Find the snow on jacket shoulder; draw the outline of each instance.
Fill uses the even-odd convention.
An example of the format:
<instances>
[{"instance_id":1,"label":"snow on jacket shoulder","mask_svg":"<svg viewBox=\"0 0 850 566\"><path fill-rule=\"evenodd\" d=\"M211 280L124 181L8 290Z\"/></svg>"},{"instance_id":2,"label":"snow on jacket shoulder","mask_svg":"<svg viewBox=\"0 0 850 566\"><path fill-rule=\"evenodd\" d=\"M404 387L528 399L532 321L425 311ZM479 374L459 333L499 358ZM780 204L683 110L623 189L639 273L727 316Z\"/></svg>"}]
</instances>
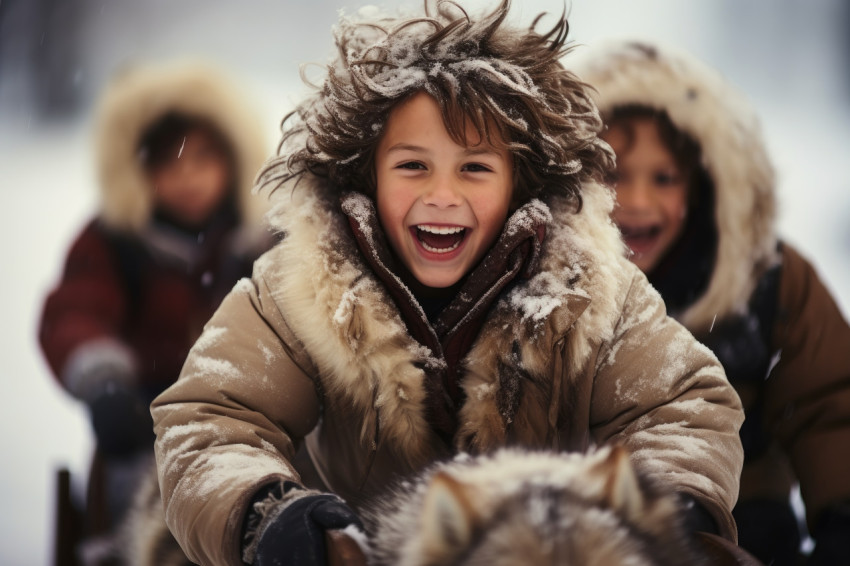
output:
<instances>
[{"instance_id":1,"label":"snow on jacket shoulder","mask_svg":"<svg viewBox=\"0 0 850 566\"><path fill-rule=\"evenodd\" d=\"M486 452L507 444L557 450L583 450L592 445L616 442L627 446L635 464L696 498L713 515L724 537L736 538L730 511L736 499L743 452L737 432L743 419L739 400L713 355L667 314L661 300L641 273L624 258L622 244L608 217L613 201L609 190L595 185L584 187L581 213L558 201L547 203L551 213L538 271L497 298L464 362L459 381L466 394L454 447L447 447L430 430L425 413L425 381L435 356L409 335L399 310L358 253L345 226L347 220L317 180L308 181L282 196L272 220L287 237L257 262L252 281L242 281L225 300L190 353L179 380L153 403L160 479L169 527L191 559L204 564L240 564L240 534L248 503L258 489L272 481L300 478L292 463L296 447L304 440L314 465L327 486L357 508L367 502L393 478L461 450ZM504 381L506 375L524 375L520 381ZM520 391L509 390L505 383L519 383Z\"/></svg>"}]
</instances>

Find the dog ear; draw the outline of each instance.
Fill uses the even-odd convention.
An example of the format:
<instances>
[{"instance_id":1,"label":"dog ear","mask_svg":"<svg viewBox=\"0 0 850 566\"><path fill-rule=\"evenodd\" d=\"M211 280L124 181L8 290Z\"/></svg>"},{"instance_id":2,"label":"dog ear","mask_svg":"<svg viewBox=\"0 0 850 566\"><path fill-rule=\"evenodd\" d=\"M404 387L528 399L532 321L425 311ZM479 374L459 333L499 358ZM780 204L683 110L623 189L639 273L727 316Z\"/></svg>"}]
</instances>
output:
<instances>
[{"instance_id":1,"label":"dog ear","mask_svg":"<svg viewBox=\"0 0 850 566\"><path fill-rule=\"evenodd\" d=\"M470 543L478 521L478 516L471 504L471 488L458 481L445 472L440 472L432 478L425 497L422 518L422 527L423 551L429 559L429 563L439 563L465 549Z\"/></svg>"},{"instance_id":2,"label":"dog ear","mask_svg":"<svg viewBox=\"0 0 850 566\"><path fill-rule=\"evenodd\" d=\"M631 522L638 522L640 517L646 510L646 501L635 471L629 458L627 450L620 446L613 446L605 459L597 464L597 472L602 473L607 477L602 493L603 502Z\"/></svg>"}]
</instances>

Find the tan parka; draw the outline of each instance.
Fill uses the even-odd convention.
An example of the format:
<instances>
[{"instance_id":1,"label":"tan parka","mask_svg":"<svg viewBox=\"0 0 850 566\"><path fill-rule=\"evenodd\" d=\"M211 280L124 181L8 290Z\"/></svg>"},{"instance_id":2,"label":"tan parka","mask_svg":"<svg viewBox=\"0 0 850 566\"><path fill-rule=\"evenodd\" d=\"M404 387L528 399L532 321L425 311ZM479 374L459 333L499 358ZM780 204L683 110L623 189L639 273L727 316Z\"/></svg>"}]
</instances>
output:
<instances>
[{"instance_id":1,"label":"tan parka","mask_svg":"<svg viewBox=\"0 0 850 566\"><path fill-rule=\"evenodd\" d=\"M425 379L440 359L411 337L396 305L360 255L335 198L320 180L304 178L294 191L278 191L272 221L285 235L284 240L257 262L253 279L240 282L226 299L191 352L178 382L154 401L157 460L168 525L191 560L204 564L240 564L240 536L250 499L263 485L280 480L300 481L292 459L302 441L326 486L357 508L365 504L394 477L416 471L433 460L464 450L487 451L507 444L557 450L582 450L593 444L624 443L636 465L696 499L714 516L724 537L736 538L730 511L736 500L743 453L737 431L743 419L739 400L713 355L665 313L664 304L642 274L625 259L619 234L608 218L614 200L607 187L585 185L581 211L559 200L532 204L547 222L537 271L497 297L462 365L460 382L465 394L453 447L446 446L432 431L425 416ZM523 221L524 207L509 219L505 233ZM507 383L518 384L520 389L508 391Z\"/></svg>"}]
</instances>

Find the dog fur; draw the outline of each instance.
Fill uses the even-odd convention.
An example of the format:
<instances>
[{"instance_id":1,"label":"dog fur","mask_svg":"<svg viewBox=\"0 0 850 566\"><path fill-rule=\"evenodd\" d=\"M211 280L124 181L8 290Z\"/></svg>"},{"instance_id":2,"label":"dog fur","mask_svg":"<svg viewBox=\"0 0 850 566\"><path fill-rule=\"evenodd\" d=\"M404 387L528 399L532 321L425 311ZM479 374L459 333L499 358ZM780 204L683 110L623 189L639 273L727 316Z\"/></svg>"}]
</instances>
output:
<instances>
[{"instance_id":1,"label":"dog fur","mask_svg":"<svg viewBox=\"0 0 850 566\"><path fill-rule=\"evenodd\" d=\"M695 565L704 564L687 533L678 498L636 473L624 448L603 448L587 454L560 454L503 450L491 456L461 458L435 467L415 481L400 484L391 495L364 516L373 534L369 563L378 566L505 566L534 565L634 566Z\"/></svg>"},{"instance_id":2,"label":"dog fur","mask_svg":"<svg viewBox=\"0 0 850 566\"><path fill-rule=\"evenodd\" d=\"M121 555L120 563L129 566L188 566L192 565L169 530L165 521L163 504L155 465L150 469L134 497L133 505L129 511L117 534L118 543L118 551Z\"/></svg>"}]
</instances>

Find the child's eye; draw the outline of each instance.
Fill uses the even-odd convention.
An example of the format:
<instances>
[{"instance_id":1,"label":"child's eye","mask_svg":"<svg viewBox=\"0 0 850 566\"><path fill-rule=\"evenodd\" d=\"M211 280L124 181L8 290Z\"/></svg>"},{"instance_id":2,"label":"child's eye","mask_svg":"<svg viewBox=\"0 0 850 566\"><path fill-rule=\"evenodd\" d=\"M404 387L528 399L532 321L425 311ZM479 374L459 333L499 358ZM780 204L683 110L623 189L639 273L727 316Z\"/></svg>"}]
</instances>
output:
<instances>
[{"instance_id":1,"label":"child's eye","mask_svg":"<svg viewBox=\"0 0 850 566\"><path fill-rule=\"evenodd\" d=\"M667 186L675 184L679 182L679 178L678 174L670 172L659 172L654 175L654 180L655 184L662 186Z\"/></svg>"},{"instance_id":2,"label":"child's eye","mask_svg":"<svg viewBox=\"0 0 850 566\"><path fill-rule=\"evenodd\" d=\"M489 172L493 170L484 164L476 163L467 163L462 168L463 171L474 172Z\"/></svg>"},{"instance_id":3,"label":"child's eye","mask_svg":"<svg viewBox=\"0 0 850 566\"><path fill-rule=\"evenodd\" d=\"M399 169L418 170L424 170L425 168L423 164L418 162L405 162L400 164L395 167Z\"/></svg>"},{"instance_id":4,"label":"child's eye","mask_svg":"<svg viewBox=\"0 0 850 566\"><path fill-rule=\"evenodd\" d=\"M201 148L195 154L198 160L218 160L219 156L218 152L213 148Z\"/></svg>"}]
</instances>

